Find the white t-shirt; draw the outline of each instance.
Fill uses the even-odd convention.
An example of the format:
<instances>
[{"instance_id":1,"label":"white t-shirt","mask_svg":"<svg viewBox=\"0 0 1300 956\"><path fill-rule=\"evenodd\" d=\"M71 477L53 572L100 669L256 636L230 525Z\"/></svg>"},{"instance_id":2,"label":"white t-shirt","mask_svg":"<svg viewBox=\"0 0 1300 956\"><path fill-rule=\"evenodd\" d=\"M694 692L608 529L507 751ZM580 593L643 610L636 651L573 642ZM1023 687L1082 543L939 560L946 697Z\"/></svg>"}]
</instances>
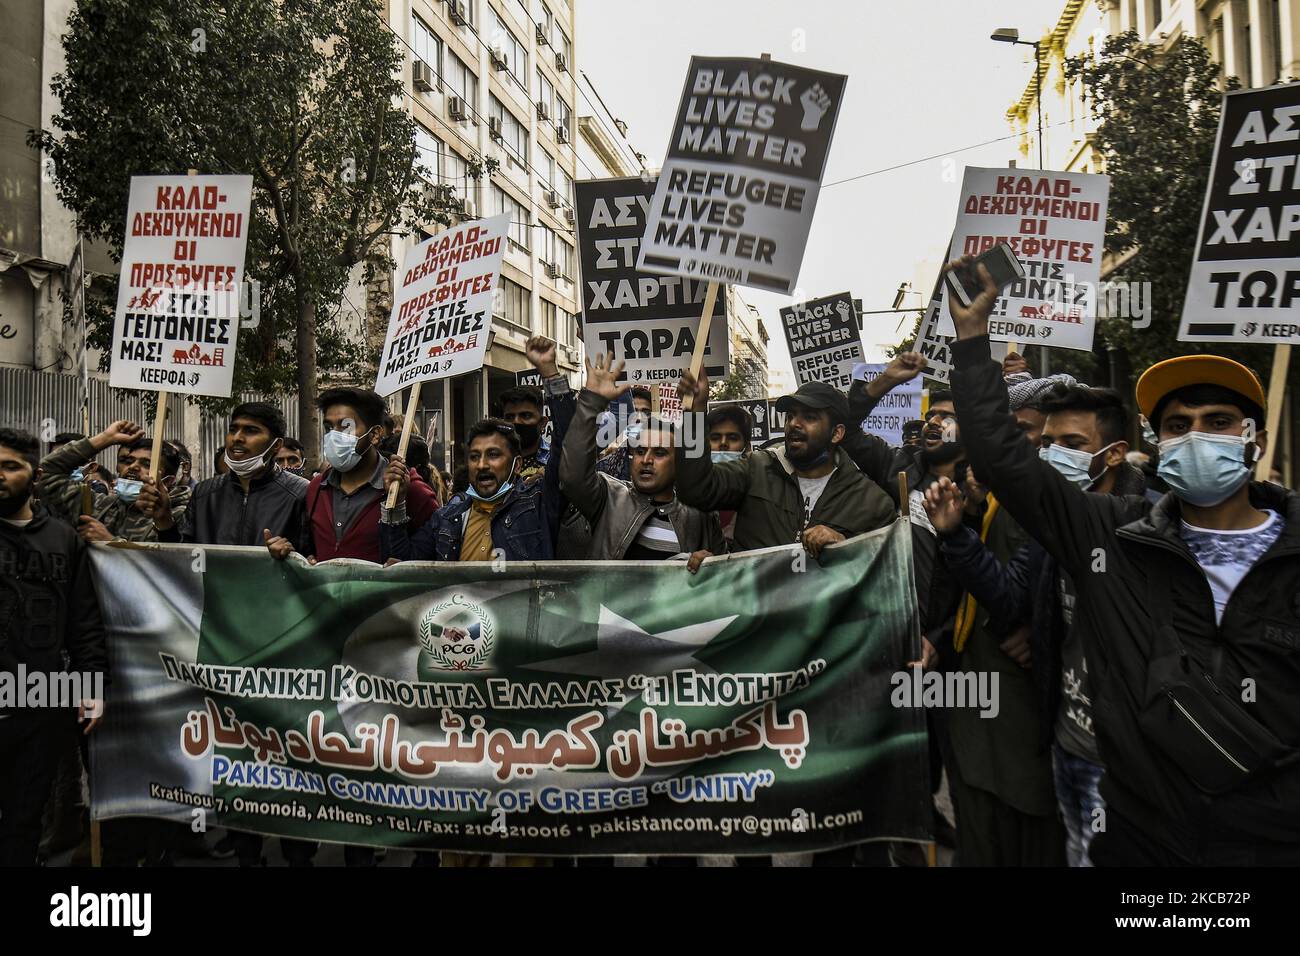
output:
<instances>
[{"instance_id":1,"label":"white t-shirt","mask_svg":"<svg viewBox=\"0 0 1300 956\"><path fill-rule=\"evenodd\" d=\"M24 519L18 519L0 518L1 520L10 525L19 528L25 527L30 524L33 519L32 518Z\"/></svg>"},{"instance_id":2,"label":"white t-shirt","mask_svg":"<svg viewBox=\"0 0 1300 956\"><path fill-rule=\"evenodd\" d=\"M1212 590L1216 613L1216 623L1220 623L1224 609L1231 595L1242 579L1258 559L1273 545L1284 529L1284 520L1275 512L1269 511L1267 520L1257 527L1241 530L1211 530L1197 527L1181 521L1180 535L1206 575Z\"/></svg>"},{"instance_id":3,"label":"white t-shirt","mask_svg":"<svg viewBox=\"0 0 1300 956\"><path fill-rule=\"evenodd\" d=\"M805 530L811 523L811 516L821 495L835 470L819 478L808 478L796 476L799 483L804 505L803 524Z\"/></svg>"}]
</instances>

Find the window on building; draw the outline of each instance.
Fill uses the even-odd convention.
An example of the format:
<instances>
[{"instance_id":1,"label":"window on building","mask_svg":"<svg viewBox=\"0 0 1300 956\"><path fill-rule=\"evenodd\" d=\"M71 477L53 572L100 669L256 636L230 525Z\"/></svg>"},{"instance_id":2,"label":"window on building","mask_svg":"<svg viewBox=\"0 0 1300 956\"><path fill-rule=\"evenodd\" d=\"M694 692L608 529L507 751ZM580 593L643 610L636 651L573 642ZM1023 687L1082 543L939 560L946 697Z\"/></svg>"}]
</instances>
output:
<instances>
[{"instance_id":1,"label":"window on building","mask_svg":"<svg viewBox=\"0 0 1300 956\"><path fill-rule=\"evenodd\" d=\"M542 17L539 25L541 26L543 34L549 43L553 34L554 24L554 18L552 12L546 4L542 2L541 7Z\"/></svg>"},{"instance_id":2,"label":"window on building","mask_svg":"<svg viewBox=\"0 0 1300 956\"><path fill-rule=\"evenodd\" d=\"M499 14L493 9L491 27L487 38L489 47L500 52L506 63L506 69L518 85L521 90L527 91L528 66L526 49L500 18Z\"/></svg>"},{"instance_id":3,"label":"window on building","mask_svg":"<svg viewBox=\"0 0 1300 956\"><path fill-rule=\"evenodd\" d=\"M444 144L442 155L442 182L455 188L458 196L463 199L468 198L470 182L467 162L450 147Z\"/></svg>"},{"instance_id":4,"label":"window on building","mask_svg":"<svg viewBox=\"0 0 1300 956\"><path fill-rule=\"evenodd\" d=\"M442 77L442 41L430 28L427 24L416 15L411 16L411 27L412 47L416 56L430 66L437 76Z\"/></svg>"},{"instance_id":5,"label":"window on building","mask_svg":"<svg viewBox=\"0 0 1300 956\"><path fill-rule=\"evenodd\" d=\"M458 56L448 50L445 58L445 67L444 82L447 89L452 95L458 96L467 102L472 110L477 110L478 78Z\"/></svg>"},{"instance_id":6,"label":"window on building","mask_svg":"<svg viewBox=\"0 0 1300 956\"><path fill-rule=\"evenodd\" d=\"M1209 50L1212 57L1218 66L1221 78L1224 73L1225 52L1224 37L1224 25L1223 16L1214 19L1211 26Z\"/></svg>"},{"instance_id":7,"label":"window on building","mask_svg":"<svg viewBox=\"0 0 1300 956\"><path fill-rule=\"evenodd\" d=\"M1267 13L1268 21L1269 46L1271 57L1271 62L1268 68L1272 72L1267 82L1281 82L1283 65L1282 44L1282 31L1280 17L1280 0L1270 0Z\"/></svg>"},{"instance_id":8,"label":"window on building","mask_svg":"<svg viewBox=\"0 0 1300 956\"><path fill-rule=\"evenodd\" d=\"M436 184L442 183L443 167L443 157L446 145L422 125L417 123L415 136L419 163L423 168L425 177Z\"/></svg>"},{"instance_id":9,"label":"window on building","mask_svg":"<svg viewBox=\"0 0 1300 956\"><path fill-rule=\"evenodd\" d=\"M539 334L547 337L558 342L558 309L557 305L542 298L540 302L540 325Z\"/></svg>"},{"instance_id":10,"label":"window on building","mask_svg":"<svg viewBox=\"0 0 1300 956\"><path fill-rule=\"evenodd\" d=\"M568 133L569 141L572 144L574 131L572 125L572 110L569 104L561 97L557 95L555 105L555 119L557 127L563 128Z\"/></svg>"},{"instance_id":11,"label":"window on building","mask_svg":"<svg viewBox=\"0 0 1300 956\"><path fill-rule=\"evenodd\" d=\"M545 106L549 116L554 117L556 114L554 85L539 69L536 74L537 80L536 102Z\"/></svg>"},{"instance_id":12,"label":"window on building","mask_svg":"<svg viewBox=\"0 0 1300 956\"><path fill-rule=\"evenodd\" d=\"M499 186L493 184L491 192L492 200L491 215L508 213L510 217L507 232L509 242L523 251L529 251L530 220L530 211Z\"/></svg>"},{"instance_id":13,"label":"window on building","mask_svg":"<svg viewBox=\"0 0 1300 956\"><path fill-rule=\"evenodd\" d=\"M567 64L572 68L572 45L571 41L557 23L552 39L552 43L557 53L562 53Z\"/></svg>"},{"instance_id":14,"label":"window on building","mask_svg":"<svg viewBox=\"0 0 1300 956\"><path fill-rule=\"evenodd\" d=\"M478 21L477 14L477 4L478 0L460 0L460 6L463 11L464 18L470 26L477 26ZM451 7L458 0L450 0L447 6L449 11Z\"/></svg>"},{"instance_id":15,"label":"window on building","mask_svg":"<svg viewBox=\"0 0 1300 956\"><path fill-rule=\"evenodd\" d=\"M557 188L556 171L556 161L546 150L540 148L537 152L538 158L538 174L542 190Z\"/></svg>"},{"instance_id":16,"label":"window on building","mask_svg":"<svg viewBox=\"0 0 1300 956\"><path fill-rule=\"evenodd\" d=\"M490 116L496 118L500 121L502 133L502 141L507 148L510 159L522 168L527 169L527 158L529 154L529 137L525 123L520 122L508 108L494 96L490 96Z\"/></svg>"},{"instance_id":17,"label":"window on building","mask_svg":"<svg viewBox=\"0 0 1300 956\"><path fill-rule=\"evenodd\" d=\"M496 297L497 309L495 314L508 323L525 332L531 332L530 299L529 291L508 278L501 277L500 294Z\"/></svg>"},{"instance_id":18,"label":"window on building","mask_svg":"<svg viewBox=\"0 0 1300 956\"><path fill-rule=\"evenodd\" d=\"M574 205L574 180L563 167L558 167L558 172L559 182L555 184L555 188L559 189L566 204L571 207Z\"/></svg>"},{"instance_id":19,"label":"window on building","mask_svg":"<svg viewBox=\"0 0 1300 956\"><path fill-rule=\"evenodd\" d=\"M554 230L542 224L542 248L540 252L543 261L558 267L560 275L567 277L572 276L572 249Z\"/></svg>"},{"instance_id":20,"label":"window on building","mask_svg":"<svg viewBox=\"0 0 1300 956\"><path fill-rule=\"evenodd\" d=\"M576 347L579 341L578 330L578 316L559 307L558 312L558 341L565 346Z\"/></svg>"}]
</instances>

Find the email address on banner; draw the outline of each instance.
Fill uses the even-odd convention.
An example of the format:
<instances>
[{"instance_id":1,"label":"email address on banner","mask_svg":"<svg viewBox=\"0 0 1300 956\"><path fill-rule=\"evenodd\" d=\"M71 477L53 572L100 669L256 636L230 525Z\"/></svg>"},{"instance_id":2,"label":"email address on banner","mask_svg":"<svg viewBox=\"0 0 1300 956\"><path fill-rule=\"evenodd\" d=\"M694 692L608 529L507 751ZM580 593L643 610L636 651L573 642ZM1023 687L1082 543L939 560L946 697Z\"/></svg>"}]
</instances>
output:
<instances>
[{"instance_id":1,"label":"email address on banner","mask_svg":"<svg viewBox=\"0 0 1300 956\"><path fill-rule=\"evenodd\" d=\"M795 812L788 816L766 817L747 815L740 817L660 817L645 815L616 817L610 820L586 825L586 834L591 837L629 833L660 832L717 832L726 838L758 835L766 837L779 833L798 833L841 828L863 822L863 811L855 810L832 814L804 813ZM577 830L581 833L585 828L578 825Z\"/></svg>"}]
</instances>

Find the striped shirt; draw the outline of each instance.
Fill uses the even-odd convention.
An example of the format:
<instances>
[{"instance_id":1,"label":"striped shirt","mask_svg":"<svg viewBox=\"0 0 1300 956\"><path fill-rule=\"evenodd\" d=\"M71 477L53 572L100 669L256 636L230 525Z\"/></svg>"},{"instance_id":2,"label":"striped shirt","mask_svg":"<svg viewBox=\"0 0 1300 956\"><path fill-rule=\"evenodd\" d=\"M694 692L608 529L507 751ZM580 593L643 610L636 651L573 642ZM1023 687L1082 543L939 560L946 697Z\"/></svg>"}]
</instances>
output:
<instances>
[{"instance_id":1,"label":"striped shirt","mask_svg":"<svg viewBox=\"0 0 1300 956\"><path fill-rule=\"evenodd\" d=\"M664 560L682 552L677 535L663 509L658 509L648 517L639 530L635 539L628 547L624 557L629 560Z\"/></svg>"}]
</instances>

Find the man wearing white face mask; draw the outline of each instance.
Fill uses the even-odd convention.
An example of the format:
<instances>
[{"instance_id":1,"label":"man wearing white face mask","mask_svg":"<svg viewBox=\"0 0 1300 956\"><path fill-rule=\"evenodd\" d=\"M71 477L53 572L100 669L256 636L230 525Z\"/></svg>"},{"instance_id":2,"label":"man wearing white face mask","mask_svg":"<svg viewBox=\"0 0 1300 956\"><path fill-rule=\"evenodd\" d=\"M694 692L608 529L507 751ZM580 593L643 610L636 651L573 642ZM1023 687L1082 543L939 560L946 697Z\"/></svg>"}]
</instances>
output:
<instances>
[{"instance_id":1,"label":"man wearing white face mask","mask_svg":"<svg viewBox=\"0 0 1300 956\"><path fill-rule=\"evenodd\" d=\"M1024 445L1006 411L1006 389L989 355L988 318L998 297L997 286L981 266L982 291L968 308L954 302L953 386L973 465L1006 507L1067 572L1078 591L1073 622L1087 655L1097 745L1106 770L1099 791L1107 806L1089 855L1097 865L1267 865L1300 863L1300 698L1300 496L1269 484L1249 482L1250 470L1263 443L1264 392L1251 370L1224 357L1201 355L1166 360L1146 370L1137 384L1137 403L1161 442L1160 475L1172 490L1154 505L1143 496L1089 495Z\"/></svg>"},{"instance_id":2,"label":"man wearing white face mask","mask_svg":"<svg viewBox=\"0 0 1300 956\"><path fill-rule=\"evenodd\" d=\"M108 541L116 537L135 542L157 541L157 536L152 519L138 499L151 466L152 441L136 423L120 419L90 438L72 441L52 452L42 461L38 489L42 502L57 516L72 524L86 541ZM91 513L83 514L83 482L78 474L81 465L113 445L121 446L114 495L94 493ZM182 516L189 503L191 491L180 479L181 456L171 443L163 442L159 472L163 485L167 488L173 515Z\"/></svg>"},{"instance_id":3,"label":"man wearing white face mask","mask_svg":"<svg viewBox=\"0 0 1300 956\"><path fill-rule=\"evenodd\" d=\"M307 480L279 469L274 460L285 435L285 418L278 408L263 402L248 402L236 407L231 414L223 456L229 471L200 482L193 491L191 506L179 517L146 478L141 494L142 505L153 517L160 541L221 545L263 546L266 533L298 541L302 531Z\"/></svg>"}]
</instances>

